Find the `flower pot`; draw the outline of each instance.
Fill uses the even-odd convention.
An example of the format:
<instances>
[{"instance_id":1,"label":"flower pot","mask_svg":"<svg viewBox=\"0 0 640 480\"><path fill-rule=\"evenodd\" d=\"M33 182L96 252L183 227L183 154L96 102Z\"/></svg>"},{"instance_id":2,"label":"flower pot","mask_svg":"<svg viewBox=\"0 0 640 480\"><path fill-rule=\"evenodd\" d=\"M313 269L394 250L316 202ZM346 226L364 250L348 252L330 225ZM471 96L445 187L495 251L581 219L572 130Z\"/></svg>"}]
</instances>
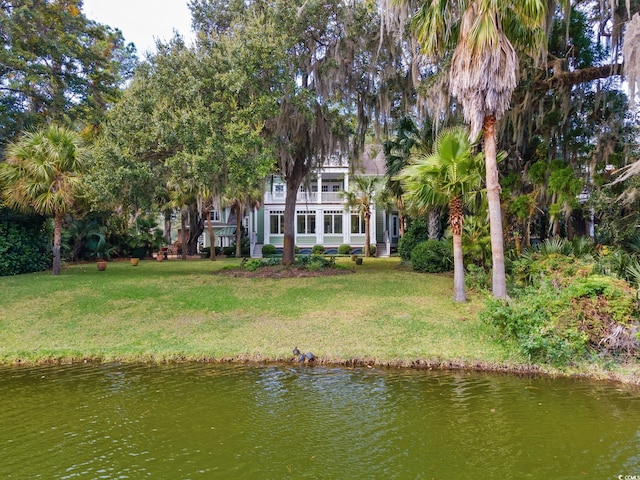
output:
<instances>
[{"instance_id":1,"label":"flower pot","mask_svg":"<svg viewBox=\"0 0 640 480\"><path fill-rule=\"evenodd\" d=\"M133 266L137 266L139 263L140 259L135 257L132 257L130 260L131 265Z\"/></svg>"},{"instance_id":2,"label":"flower pot","mask_svg":"<svg viewBox=\"0 0 640 480\"><path fill-rule=\"evenodd\" d=\"M105 261L98 261L97 264L96 264L99 271L103 271L106 270L107 264L107 262Z\"/></svg>"},{"instance_id":3,"label":"flower pot","mask_svg":"<svg viewBox=\"0 0 640 480\"><path fill-rule=\"evenodd\" d=\"M162 252L158 252L156 258L158 262L162 262L164 258Z\"/></svg>"},{"instance_id":4,"label":"flower pot","mask_svg":"<svg viewBox=\"0 0 640 480\"><path fill-rule=\"evenodd\" d=\"M363 261L363 258L362 257L358 257L357 259L356 257L355 263L356 261L356 265L362 265Z\"/></svg>"}]
</instances>

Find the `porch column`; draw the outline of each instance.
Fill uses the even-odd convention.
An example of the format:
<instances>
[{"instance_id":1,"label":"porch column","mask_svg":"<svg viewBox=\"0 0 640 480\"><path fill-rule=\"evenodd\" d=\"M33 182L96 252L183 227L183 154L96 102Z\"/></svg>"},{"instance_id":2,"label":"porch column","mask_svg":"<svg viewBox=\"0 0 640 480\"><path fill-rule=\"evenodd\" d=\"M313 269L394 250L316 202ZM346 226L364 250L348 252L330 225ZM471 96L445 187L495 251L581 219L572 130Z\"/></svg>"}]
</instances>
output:
<instances>
[{"instance_id":1,"label":"porch column","mask_svg":"<svg viewBox=\"0 0 640 480\"><path fill-rule=\"evenodd\" d=\"M319 172L317 178L317 203L320 204L322 203L322 174L323 173Z\"/></svg>"},{"instance_id":2,"label":"porch column","mask_svg":"<svg viewBox=\"0 0 640 480\"><path fill-rule=\"evenodd\" d=\"M377 230L376 225L377 227L377 213L376 209L375 204L371 206L370 230L370 244L377 245L377 233L376 235Z\"/></svg>"}]
</instances>

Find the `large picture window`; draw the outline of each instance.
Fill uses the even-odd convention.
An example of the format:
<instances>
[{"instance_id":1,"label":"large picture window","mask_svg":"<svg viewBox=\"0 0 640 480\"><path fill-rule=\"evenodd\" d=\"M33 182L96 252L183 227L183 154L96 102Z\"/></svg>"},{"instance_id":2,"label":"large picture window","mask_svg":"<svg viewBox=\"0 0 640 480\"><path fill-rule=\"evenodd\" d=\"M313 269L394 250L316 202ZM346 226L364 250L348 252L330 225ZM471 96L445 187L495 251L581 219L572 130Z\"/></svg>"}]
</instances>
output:
<instances>
[{"instance_id":1,"label":"large picture window","mask_svg":"<svg viewBox=\"0 0 640 480\"><path fill-rule=\"evenodd\" d=\"M325 211L324 214L324 234L342 234L342 211Z\"/></svg>"},{"instance_id":2,"label":"large picture window","mask_svg":"<svg viewBox=\"0 0 640 480\"><path fill-rule=\"evenodd\" d=\"M365 224L363 216L357 213L351 212L351 234L365 234Z\"/></svg>"},{"instance_id":3,"label":"large picture window","mask_svg":"<svg viewBox=\"0 0 640 480\"><path fill-rule=\"evenodd\" d=\"M298 211L296 221L297 219L297 234L316 234L316 219L315 212Z\"/></svg>"},{"instance_id":4,"label":"large picture window","mask_svg":"<svg viewBox=\"0 0 640 480\"><path fill-rule=\"evenodd\" d=\"M284 234L284 211L270 211L270 232L273 234Z\"/></svg>"}]
</instances>

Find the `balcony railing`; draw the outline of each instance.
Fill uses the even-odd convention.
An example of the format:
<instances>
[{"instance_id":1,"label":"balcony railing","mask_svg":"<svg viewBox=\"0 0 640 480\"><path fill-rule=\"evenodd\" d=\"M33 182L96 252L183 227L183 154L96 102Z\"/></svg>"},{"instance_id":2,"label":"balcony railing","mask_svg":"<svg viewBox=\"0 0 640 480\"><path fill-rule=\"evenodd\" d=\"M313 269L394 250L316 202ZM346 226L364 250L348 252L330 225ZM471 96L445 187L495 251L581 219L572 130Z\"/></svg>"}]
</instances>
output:
<instances>
[{"instance_id":1,"label":"balcony railing","mask_svg":"<svg viewBox=\"0 0 640 480\"><path fill-rule=\"evenodd\" d=\"M296 199L296 203L318 203L318 192L298 192ZM328 203L342 203L343 201L340 196L340 192L321 192L320 195L321 203L325 204ZM265 193L265 203L285 203L285 194L283 193L271 194L273 193Z\"/></svg>"}]
</instances>

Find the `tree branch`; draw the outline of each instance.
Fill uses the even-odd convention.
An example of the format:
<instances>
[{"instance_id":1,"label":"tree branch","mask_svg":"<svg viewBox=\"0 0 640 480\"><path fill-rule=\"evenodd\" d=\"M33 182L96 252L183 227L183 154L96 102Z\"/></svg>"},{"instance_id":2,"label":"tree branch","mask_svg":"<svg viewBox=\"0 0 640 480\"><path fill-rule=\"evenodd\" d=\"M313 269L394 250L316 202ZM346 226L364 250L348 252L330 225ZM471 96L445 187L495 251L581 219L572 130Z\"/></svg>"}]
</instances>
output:
<instances>
[{"instance_id":1,"label":"tree branch","mask_svg":"<svg viewBox=\"0 0 640 480\"><path fill-rule=\"evenodd\" d=\"M623 75L624 66L623 62L618 64L613 64L596 67L590 67L574 71L563 71L559 72L555 71L552 77L542 80L536 87L542 90L549 90L556 89L563 86L570 86L616 75Z\"/></svg>"}]
</instances>

